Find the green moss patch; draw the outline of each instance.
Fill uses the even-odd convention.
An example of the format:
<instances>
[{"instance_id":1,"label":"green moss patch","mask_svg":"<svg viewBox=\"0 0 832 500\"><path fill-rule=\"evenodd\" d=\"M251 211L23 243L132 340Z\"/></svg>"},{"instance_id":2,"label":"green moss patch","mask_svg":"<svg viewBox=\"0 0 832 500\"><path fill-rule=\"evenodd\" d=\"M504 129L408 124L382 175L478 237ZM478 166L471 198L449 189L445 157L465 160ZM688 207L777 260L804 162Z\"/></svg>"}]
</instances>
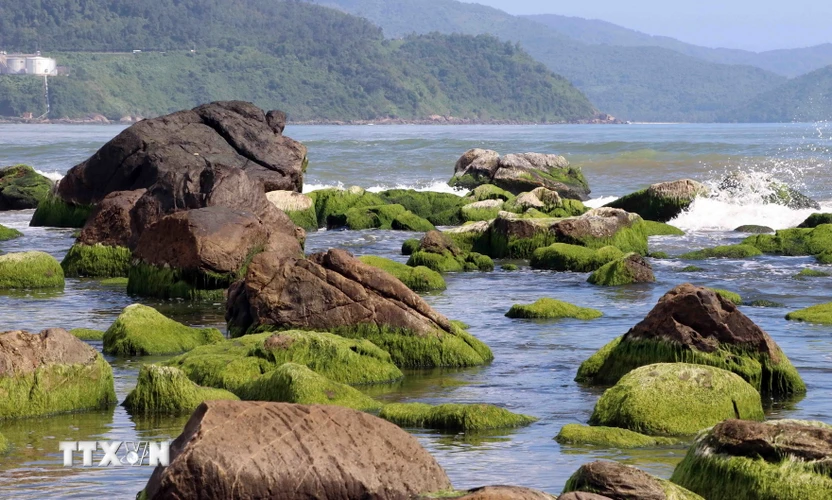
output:
<instances>
[{"instance_id":1,"label":"green moss patch","mask_svg":"<svg viewBox=\"0 0 832 500\"><path fill-rule=\"evenodd\" d=\"M572 318L586 320L596 319L604 315L598 310L576 306L559 300L548 298L542 298L532 304L526 305L515 305L506 313L506 317L513 318L546 319Z\"/></svg>"},{"instance_id":2,"label":"green moss patch","mask_svg":"<svg viewBox=\"0 0 832 500\"><path fill-rule=\"evenodd\" d=\"M378 193L379 197L387 203L400 205L420 218L426 219L432 224L438 226L447 226L458 225L462 223L460 208L469 201L462 197L451 193L394 189Z\"/></svg>"},{"instance_id":3,"label":"green moss patch","mask_svg":"<svg viewBox=\"0 0 832 500\"><path fill-rule=\"evenodd\" d=\"M15 229L6 227L0 224L0 241L6 241L18 238L23 236L23 233Z\"/></svg>"},{"instance_id":4,"label":"green moss patch","mask_svg":"<svg viewBox=\"0 0 832 500\"><path fill-rule=\"evenodd\" d=\"M793 277L798 278L815 278L828 277L832 276L832 273L811 269L806 268L802 270Z\"/></svg>"},{"instance_id":5,"label":"green moss patch","mask_svg":"<svg viewBox=\"0 0 832 500\"><path fill-rule=\"evenodd\" d=\"M759 256L763 253L757 248L751 245L745 244L739 244L737 245L731 245L719 246L712 248L689 252L679 256L680 259L689 260L702 260L712 258L724 258L741 259Z\"/></svg>"},{"instance_id":6,"label":"green moss patch","mask_svg":"<svg viewBox=\"0 0 832 500\"><path fill-rule=\"evenodd\" d=\"M704 271L704 269L698 266L693 265L689 265L684 267L677 270L679 272L699 272Z\"/></svg>"},{"instance_id":7,"label":"green moss patch","mask_svg":"<svg viewBox=\"0 0 832 500\"><path fill-rule=\"evenodd\" d=\"M468 203L489 200L499 200L508 201L514 199L515 195L492 184L483 184L473 189L465 198Z\"/></svg>"},{"instance_id":8,"label":"green moss patch","mask_svg":"<svg viewBox=\"0 0 832 500\"><path fill-rule=\"evenodd\" d=\"M31 289L64 288L64 272L56 259L47 253L38 251L15 253L0 255L0 289Z\"/></svg>"},{"instance_id":9,"label":"green moss patch","mask_svg":"<svg viewBox=\"0 0 832 500\"><path fill-rule=\"evenodd\" d=\"M538 420L534 417L513 413L503 408L485 404L445 404L434 406L422 403L398 403L385 405L379 414L380 417L403 427L416 427L443 430L468 432L493 429L514 428L528 425Z\"/></svg>"},{"instance_id":10,"label":"green moss patch","mask_svg":"<svg viewBox=\"0 0 832 500\"><path fill-rule=\"evenodd\" d=\"M316 210L314 206L309 207L309 208L301 210L286 210L284 212L294 224L306 230L315 230L319 228Z\"/></svg>"},{"instance_id":11,"label":"green moss patch","mask_svg":"<svg viewBox=\"0 0 832 500\"><path fill-rule=\"evenodd\" d=\"M561 445L589 445L610 448L617 448L621 449L649 447L663 445L671 445L676 443L676 439L649 436L621 428L600 426L589 426L578 424L568 424L563 426L555 439Z\"/></svg>"},{"instance_id":12,"label":"green moss patch","mask_svg":"<svg viewBox=\"0 0 832 500\"><path fill-rule=\"evenodd\" d=\"M601 286L620 286L637 283L654 282L655 278L650 267L638 254L630 253L614 260L604 265L591 273L587 280L588 283Z\"/></svg>"},{"instance_id":13,"label":"green moss patch","mask_svg":"<svg viewBox=\"0 0 832 500\"><path fill-rule=\"evenodd\" d=\"M764 299L759 299L749 302L747 305L751 307L775 308L781 308L785 307L785 304L779 303Z\"/></svg>"},{"instance_id":14,"label":"green moss patch","mask_svg":"<svg viewBox=\"0 0 832 500\"><path fill-rule=\"evenodd\" d=\"M680 363L665 363L640 367L622 377L616 385L605 392L599 400L590 419L590 424L623 428L650 435L678 436L695 434L701 430L731 418L761 421L764 417L760 395L756 389L736 374L718 368Z\"/></svg>"},{"instance_id":15,"label":"green moss patch","mask_svg":"<svg viewBox=\"0 0 832 500\"><path fill-rule=\"evenodd\" d=\"M131 266L128 272L127 292L131 295L164 299L183 298L181 299L212 301L223 301L225 289L237 278L239 273L219 275L220 274L195 271L188 271L166 267L161 267L139 262Z\"/></svg>"},{"instance_id":16,"label":"green moss patch","mask_svg":"<svg viewBox=\"0 0 832 500\"><path fill-rule=\"evenodd\" d=\"M786 315L786 319L792 321L797 321L827 325L832 325L832 303L826 303L813 306L800 310L789 313Z\"/></svg>"},{"instance_id":17,"label":"green moss patch","mask_svg":"<svg viewBox=\"0 0 832 500\"><path fill-rule=\"evenodd\" d=\"M128 285L129 279L125 277L118 277L114 278L102 279L99 283L106 286L112 286L125 287Z\"/></svg>"},{"instance_id":18,"label":"green moss patch","mask_svg":"<svg viewBox=\"0 0 832 500\"><path fill-rule=\"evenodd\" d=\"M683 230L665 223L648 220L645 220L645 229L648 236L681 236L685 234Z\"/></svg>"},{"instance_id":19,"label":"green moss patch","mask_svg":"<svg viewBox=\"0 0 832 500\"><path fill-rule=\"evenodd\" d=\"M315 207L318 223L318 227L323 227L327 225L328 218L332 216L343 216L349 209L354 208L383 205L388 203L377 195L368 192L363 189L357 187L353 187L346 190L332 188L312 192L308 195L315 203Z\"/></svg>"},{"instance_id":20,"label":"green moss patch","mask_svg":"<svg viewBox=\"0 0 832 500\"><path fill-rule=\"evenodd\" d=\"M776 231L771 228L766 226L752 225L745 225L735 228L734 231L736 232L752 234L762 234L773 233Z\"/></svg>"},{"instance_id":21,"label":"green moss patch","mask_svg":"<svg viewBox=\"0 0 832 500\"><path fill-rule=\"evenodd\" d=\"M182 371L176 368L153 365L143 365L139 371L137 385L128 395L123 404L131 415L190 415L203 401L214 400L240 400L237 396L225 390L201 387L192 382Z\"/></svg>"},{"instance_id":22,"label":"green moss patch","mask_svg":"<svg viewBox=\"0 0 832 500\"><path fill-rule=\"evenodd\" d=\"M330 215L327 219L327 228L345 227L352 230L374 229L399 230L424 232L436 229L429 221L417 216L400 205L381 205L377 206L361 207L352 208L341 214Z\"/></svg>"},{"instance_id":23,"label":"green moss patch","mask_svg":"<svg viewBox=\"0 0 832 500\"><path fill-rule=\"evenodd\" d=\"M104 334L104 353L119 356L134 356L176 354L190 350L200 345L211 344L224 341L224 336L215 328L191 328L165 317L153 308L137 304L125 308L116 320Z\"/></svg>"},{"instance_id":24,"label":"green moss patch","mask_svg":"<svg viewBox=\"0 0 832 500\"><path fill-rule=\"evenodd\" d=\"M609 246L596 249L562 243L556 243L546 247L535 250L532 256L530 264L534 269L544 269L560 271L591 272L618 258L623 257L624 253L616 247Z\"/></svg>"},{"instance_id":25,"label":"green moss patch","mask_svg":"<svg viewBox=\"0 0 832 500\"><path fill-rule=\"evenodd\" d=\"M478 202L463 206L461 209L461 215L464 221L489 221L495 219L503 208L503 202L495 200L487 200L482 202Z\"/></svg>"},{"instance_id":26,"label":"green moss patch","mask_svg":"<svg viewBox=\"0 0 832 500\"><path fill-rule=\"evenodd\" d=\"M832 224L825 224L812 228L801 228L782 230L777 231L774 235L755 235L744 240L743 244L754 246L764 253L789 256L819 256L832 251Z\"/></svg>"},{"instance_id":27,"label":"green moss patch","mask_svg":"<svg viewBox=\"0 0 832 500\"><path fill-rule=\"evenodd\" d=\"M800 228L814 228L824 224L832 224L832 213L814 213L798 226Z\"/></svg>"},{"instance_id":28,"label":"green moss patch","mask_svg":"<svg viewBox=\"0 0 832 500\"><path fill-rule=\"evenodd\" d=\"M742 305L743 301L741 296L737 293L722 289L712 288L708 288L727 300L737 305Z\"/></svg>"},{"instance_id":29,"label":"green moss patch","mask_svg":"<svg viewBox=\"0 0 832 500\"><path fill-rule=\"evenodd\" d=\"M91 277L96 278L127 277L130 268L132 253L128 248L107 246L99 244L94 245L74 244L61 263L65 275L69 277Z\"/></svg>"},{"instance_id":30,"label":"green moss patch","mask_svg":"<svg viewBox=\"0 0 832 500\"><path fill-rule=\"evenodd\" d=\"M86 205L79 206L67 204L59 198L51 194L40 202L30 222L30 226L43 227L82 228L92 211L93 207Z\"/></svg>"},{"instance_id":31,"label":"green moss patch","mask_svg":"<svg viewBox=\"0 0 832 500\"><path fill-rule=\"evenodd\" d=\"M88 365L77 364L69 365L54 364L41 366L32 373L0 376L0 416L0 420L41 416L67 412L108 408L116 404L112 368L99 353L95 361Z\"/></svg>"},{"instance_id":32,"label":"green moss patch","mask_svg":"<svg viewBox=\"0 0 832 500\"><path fill-rule=\"evenodd\" d=\"M423 266L415 267L411 267L385 258L373 256L362 256L359 260L374 267L384 270L398 279L412 290L418 292L423 292L441 290L445 290L447 287L445 281L439 273Z\"/></svg>"},{"instance_id":33,"label":"green moss patch","mask_svg":"<svg viewBox=\"0 0 832 500\"><path fill-rule=\"evenodd\" d=\"M411 238L404 241L402 245L402 249L401 251L402 255L408 256L412 254L420 249L420 239L415 238Z\"/></svg>"},{"instance_id":34,"label":"green moss patch","mask_svg":"<svg viewBox=\"0 0 832 500\"><path fill-rule=\"evenodd\" d=\"M505 264L500 267L504 271L511 272L516 271L520 268L517 265L513 264Z\"/></svg>"},{"instance_id":35,"label":"green moss patch","mask_svg":"<svg viewBox=\"0 0 832 500\"><path fill-rule=\"evenodd\" d=\"M447 251L440 254L431 252L421 251L417 251L411 255L407 262L407 266L415 267L424 266L439 273L473 271L480 271L489 272L494 270L494 262L490 257L474 252L455 256L451 252Z\"/></svg>"},{"instance_id":36,"label":"green moss patch","mask_svg":"<svg viewBox=\"0 0 832 500\"><path fill-rule=\"evenodd\" d=\"M0 169L0 210L18 210L35 208L49 195L53 184L51 180L35 171L30 165L15 165Z\"/></svg>"},{"instance_id":37,"label":"green moss patch","mask_svg":"<svg viewBox=\"0 0 832 500\"><path fill-rule=\"evenodd\" d=\"M99 341L103 340L104 331L91 329L81 328L76 328L68 332L81 340L90 341Z\"/></svg>"}]
</instances>

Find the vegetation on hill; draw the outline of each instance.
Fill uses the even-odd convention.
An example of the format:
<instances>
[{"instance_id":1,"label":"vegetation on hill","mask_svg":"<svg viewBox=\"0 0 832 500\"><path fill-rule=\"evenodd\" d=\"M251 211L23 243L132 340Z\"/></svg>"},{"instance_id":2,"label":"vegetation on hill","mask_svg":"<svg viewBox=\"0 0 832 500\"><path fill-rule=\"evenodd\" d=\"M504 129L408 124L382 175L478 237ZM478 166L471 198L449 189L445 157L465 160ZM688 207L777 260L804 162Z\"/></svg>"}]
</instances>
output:
<instances>
[{"instance_id":1,"label":"vegetation on hill","mask_svg":"<svg viewBox=\"0 0 832 500\"><path fill-rule=\"evenodd\" d=\"M600 20L546 14L540 15L522 16L531 20L536 21L568 37L587 44L634 47L645 46L666 48L683 54L716 63L750 65L789 77L795 77L832 64L832 43L828 43L806 48L776 50L757 52L735 49L704 47L686 43L670 37L650 35Z\"/></svg>"},{"instance_id":2,"label":"vegetation on hill","mask_svg":"<svg viewBox=\"0 0 832 500\"><path fill-rule=\"evenodd\" d=\"M521 44L523 48L553 71L566 77L588 96L599 109L621 118L639 121L712 121L726 109L737 107L749 98L774 88L785 82L786 78L758 68L717 64L661 47L611 46L582 43L530 19L513 16L490 7L451 0L314 0L318 3L339 8L356 15L366 17L383 28L386 36L394 38L413 33L433 32L476 34L486 33Z\"/></svg>"},{"instance_id":3,"label":"vegetation on hill","mask_svg":"<svg viewBox=\"0 0 832 500\"><path fill-rule=\"evenodd\" d=\"M371 120L381 118L423 119L433 114L478 120L563 121L589 118L596 112L591 103L565 79L553 74L512 43L501 42L493 37L430 34L385 41L381 30L366 20L305 2L264 0L207 0L193 3L174 0L147 0L140 2L121 0L43 0L37 3L0 0L0 47L12 51L27 51L37 46L72 69L70 76L50 79L53 112L50 117L77 117L96 112L115 119L125 115L154 116L217 99L247 99L265 108L285 109L292 120ZM41 79L5 75L0 78L0 115L17 116L27 111L40 116L44 108Z\"/></svg>"}]
</instances>

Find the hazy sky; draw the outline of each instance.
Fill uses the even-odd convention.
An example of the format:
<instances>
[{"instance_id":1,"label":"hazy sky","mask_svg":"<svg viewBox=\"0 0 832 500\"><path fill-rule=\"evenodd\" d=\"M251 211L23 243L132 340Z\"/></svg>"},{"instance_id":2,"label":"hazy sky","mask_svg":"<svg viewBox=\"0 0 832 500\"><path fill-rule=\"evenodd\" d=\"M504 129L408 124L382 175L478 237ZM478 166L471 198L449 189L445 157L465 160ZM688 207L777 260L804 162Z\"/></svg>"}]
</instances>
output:
<instances>
[{"instance_id":1,"label":"hazy sky","mask_svg":"<svg viewBox=\"0 0 832 500\"><path fill-rule=\"evenodd\" d=\"M569 1L533 0L475 0L475 2L495 7L513 14L535 14L548 13L604 20L650 34L670 36L694 44L715 47L741 48L755 51L809 46L832 41L832 0L680 0L591 0Z\"/></svg>"}]
</instances>

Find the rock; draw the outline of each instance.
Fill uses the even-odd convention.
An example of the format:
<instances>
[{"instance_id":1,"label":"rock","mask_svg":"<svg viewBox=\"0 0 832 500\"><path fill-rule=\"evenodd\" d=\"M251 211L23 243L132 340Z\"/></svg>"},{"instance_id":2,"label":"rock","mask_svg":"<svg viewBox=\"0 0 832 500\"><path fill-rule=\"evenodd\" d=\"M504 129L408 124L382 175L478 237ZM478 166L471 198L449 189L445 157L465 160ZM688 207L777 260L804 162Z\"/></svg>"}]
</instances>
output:
<instances>
[{"instance_id":1,"label":"rock","mask_svg":"<svg viewBox=\"0 0 832 500\"><path fill-rule=\"evenodd\" d=\"M116 398L111 367L95 349L61 329L47 329L38 334L21 331L11 331L0 334L0 392L3 396L0 400L0 420L40 416L66 412L108 408L116 403Z\"/></svg>"},{"instance_id":2,"label":"rock","mask_svg":"<svg viewBox=\"0 0 832 500\"><path fill-rule=\"evenodd\" d=\"M113 324L108 328L103 337L104 345L103 350L105 354L120 356L136 356L176 354L190 350L201 345L217 343L225 339L218 330L211 328L200 329L187 327L162 315L152 308L137 303L125 308Z\"/></svg>"},{"instance_id":3,"label":"rock","mask_svg":"<svg viewBox=\"0 0 832 500\"><path fill-rule=\"evenodd\" d=\"M763 203L784 205L790 208L800 210L812 208L817 209L821 208L819 204L785 183L766 175L747 174L743 172L733 172L726 176L719 185L719 189L732 197L746 197L750 194L758 195Z\"/></svg>"},{"instance_id":4,"label":"rock","mask_svg":"<svg viewBox=\"0 0 832 500\"><path fill-rule=\"evenodd\" d=\"M637 367L655 363L680 361L719 367L736 373L768 396L778 397L805 392L805 386L796 370L769 335L757 326L732 303L711 290L684 283L664 295L646 318L624 335L610 342L581 365L576 381L604 385L614 384L624 375Z\"/></svg>"},{"instance_id":5,"label":"rock","mask_svg":"<svg viewBox=\"0 0 832 500\"><path fill-rule=\"evenodd\" d=\"M35 171L32 167L25 165L8 166L0 169L0 211L32 209L37 208L39 203L45 199L51 191L53 184L51 180Z\"/></svg>"},{"instance_id":6,"label":"rock","mask_svg":"<svg viewBox=\"0 0 832 500\"><path fill-rule=\"evenodd\" d=\"M819 278L828 277L832 276L832 273L811 269L806 268L797 273L794 277L795 279L814 278Z\"/></svg>"},{"instance_id":7,"label":"rock","mask_svg":"<svg viewBox=\"0 0 832 500\"><path fill-rule=\"evenodd\" d=\"M808 217L805 221L798 225L798 228L814 228L820 225L825 224L832 224L832 213L814 213ZM774 230L770 230L772 231L767 232L774 232Z\"/></svg>"},{"instance_id":8,"label":"rock","mask_svg":"<svg viewBox=\"0 0 832 500\"><path fill-rule=\"evenodd\" d=\"M684 260L704 260L710 258L724 258L741 259L754 257L762 255L762 252L754 246L745 244L732 245L720 246L686 253L678 257Z\"/></svg>"},{"instance_id":9,"label":"rock","mask_svg":"<svg viewBox=\"0 0 832 500\"><path fill-rule=\"evenodd\" d=\"M704 269L698 266L692 265L690 265L676 270L679 272L699 272L704 271Z\"/></svg>"},{"instance_id":10,"label":"rock","mask_svg":"<svg viewBox=\"0 0 832 500\"><path fill-rule=\"evenodd\" d=\"M819 263L832 263L832 224L824 224L813 228L799 228L776 231L774 235L769 234L750 236L744 240L743 244L754 246L764 253L791 256L815 256Z\"/></svg>"},{"instance_id":11,"label":"rock","mask_svg":"<svg viewBox=\"0 0 832 500\"><path fill-rule=\"evenodd\" d=\"M494 267L493 259L475 252L465 252L457 246L453 239L448 234L437 231L430 231L421 239L419 248L412 254L407 262L407 266L416 267L423 266L440 273L468 271L492 271Z\"/></svg>"},{"instance_id":12,"label":"rock","mask_svg":"<svg viewBox=\"0 0 832 500\"><path fill-rule=\"evenodd\" d=\"M771 228L766 226L754 225L745 225L737 227L733 230L736 232L754 234L760 234L773 233L776 231Z\"/></svg>"},{"instance_id":13,"label":"rock","mask_svg":"<svg viewBox=\"0 0 832 500\"><path fill-rule=\"evenodd\" d=\"M775 420L761 423L736 420L729 420L717 425L707 433L699 437L672 475L671 480L709 499L716 500L741 500L774 499L791 500L832 497L832 479L829 475L829 465L832 458L832 426L823 423L791 420Z\"/></svg>"},{"instance_id":14,"label":"rock","mask_svg":"<svg viewBox=\"0 0 832 500\"><path fill-rule=\"evenodd\" d=\"M451 228L441 232L443 235L449 239L463 252L476 252L482 254L487 254L490 250L490 232L491 224L487 221L481 221L468 223L460 227Z\"/></svg>"},{"instance_id":15,"label":"rock","mask_svg":"<svg viewBox=\"0 0 832 500\"><path fill-rule=\"evenodd\" d=\"M21 232L15 229L6 227L0 224L0 242L14 239L24 236Z\"/></svg>"},{"instance_id":16,"label":"rock","mask_svg":"<svg viewBox=\"0 0 832 500\"><path fill-rule=\"evenodd\" d=\"M723 298L736 305L742 305L743 301L740 295L735 292L732 292L728 290L719 289L715 288L709 288L709 290L713 291Z\"/></svg>"},{"instance_id":17,"label":"rock","mask_svg":"<svg viewBox=\"0 0 832 500\"><path fill-rule=\"evenodd\" d=\"M482 184L473 189L466 197L466 199L469 203L474 202L488 200L498 200L507 201L512 200L515 196L507 191L491 184Z\"/></svg>"},{"instance_id":18,"label":"rock","mask_svg":"<svg viewBox=\"0 0 832 500\"><path fill-rule=\"evenodd\" d=\"M435 312L418 295L388 273L363 263L343 250L334 249L324 253L314 254L305 259L280 257L270 253L259 254L252 260L244 280L236 283L229 289L226 315L231 333L236 336L257 330L296 328L327 330L343 336L367 339L389 352L398 366L465 366L478 365L493 359L490 349L472 336L454 326L443 316Z\"/></svg>"},{"instance_id":19,"label":"rock","mask_svg":"<svg viewBox=\"0 0 832 500\"><path fill-rule=\"evenodd\" d=\"M419 249L421 240L417 238L412 238L404 241L402 245L402 255L408 256L412 254Z\"/></svg>"},{"instance_id":20,"label":"rock","mask_svg":"<svg viewBox=\"0 0 832 500\"><path fill-rule=\"evenodd\" d=\"M610 246L594 249L581 246L562 243L556 243L549 246L537 249L532 255L530 262L531 267L537 269L545 269L558 271L591 272L614 260L624 256L623 252L616 247Z\"/></svg>"},{"instance_id":21,"label":"rock","mask_svg":"<svg viewBox=\"0 0 832 500\"><path fill-rule=\"evenodd\" d=\"M73 205L62 201L53 191L48 194L46 198L39 203L30 222L30 226L35 227L51 227L74 228L82 228L85 224L91 212L93 207L89 205Z\"/></svg>"},{"instance_id":22,"label":"rock","mask_svg":"<svg viewBox=\"0 0 832 500\"><path fill-rule=\"evenodd\" d=\"M292 221L296 225L306 230L315 230L319 228L314 200L308 196L292 191L272 191L265 194L267 199L277 208L285 213Z\"/></svg>"},{"instance_id":23,"label":"rock","mask_svg":"<svg viewBox=\"0 0 832 500\"><path fill-rule=\"evenodd\" d=\"M637 283L651 283L656 281L650 263L643 257L635 253L631 253L605 264L590 275L587 281L592 284L604 286L619 286Z\"/></svg>"},{"instance_id":24,"label":"rock","mask_svg":"<svg viewBox=\"0 0 832 500\"><path fill-rule=\"evenodd\" d=\"M653 476L634 467L607 461L596 461L582 466L571 476L567 482L563 493L576 492L595 493L614 500L705 500L698 495L670 482Z\"/></svg>"},{"instance_id":25,"label":"rock","mask_svg":"<svg viewBox=\"0 0 832 500\"><path fill-rule=\"evenodd\" d=\"M126 129L96 152L91 158L69 170L58 186L57 193L60 199L72 205L94 205L113 192L149 188L164 178L173 184L185 182L199 182L201 173L213 166L222 165L229 169L243 171L256 182L260 183L262 192L281 190L301 191L303 179L303 165L306 160L306 149L303 145L284 136L274 120L270 123L265 112L252 104L239 101L227 101L206 104L193 109L139 122Z\"/></svg>"},{"instance_id":26,"label":"rock","mask_svg":"<svg viewBox=\"0 0 832 500\"><path fill-rule=\"evenodd\" d=\"M625 196L606 205L606 207L617 208L636 213L646 220L661 222L666 222L673 219L689 207L697 197L708 195L708 189L701 183L688 179L684 179L671 182L653 184L648 188Z\"/></svg>"},{"instance_id":27,"label":"rock","mask_svg":"<svg viewBox=\"0 0 832 500\"><path fill-rule=\"evenodd\" d=\"M499 167L500 156L498 152L492 150L472 149L463 154L456 163L454 170L454 175L449 182L449 186L473 189L484 184L490 184Z\"/></svg>"},{"instance_id":28,"label":"rock","mask_svg":"<svg viewBox=\"0 0 832 500\"><path fill-rule=\"evenodd\" d=\"M675 439L669 438L648 436L640 433L617 427L595 426L589 426L577 424L566 424L560 431L555 439L560 445L596 446L622 449L651 447L662 445L671 445L676 443Z\"/></svg>"},{"instance_id":29,"label":"rock","mask_svg":"<svg viewBox=\"0 0 832 500\"><path fill-rule=\"evenodd\" d=\"M542 298L532 304L526 305L513 305L511 309L506 313L506 317L513 318L544 319L549 319L572 318L584 320L596 319L604 315L599 311L593 309L581 307L557 300L549 298Z\"/></svg>"},{"instance_id":30,"label":"rock","mask_svg":"<svg viewBox=\"0 0 832 500\"><path fill-rule=\"evenodd\" d=\"M193 381L202 386L225 389L244 399L253 399L262 384L259 379L287 362L303 365L333 381L350 385L363 385L395 382L403 377L402 373L393 363L389 354L367 340L347 339L330 333L298 331L283 331L278 333L267 333L248 335L240 338L198 347L182 355L167 361L167 365L179 368Z\"/></svg>"},{"instance_id":31,"label":"rock","mask_svg":"<svg viewBox=\"0 0 832 500\"><path fill-rule=\"evenodd\" d=\"M405 498L452 488L447 475L416 439L394 425L368 414L335 406L305 406L279 403L211 401L202 404L191 417L183 432L171 445L170 466L155 469L144 491L147 499L178 498L226 499L231 498L269 498L279 492L286 500L314 498L340 499L375 498Z\"/></svg>"},{"instance_id":32,"label":"rock","mask_svg":"<svg viewBox=\"0 0 832 500\"><path fill-rule=\"evenodd\" d=\"M30 252L12 253L0 255L0 290L9 289L31 289L64 288L64 274L59 262L48 253L37 251L28 251Z\"/></svg>"},{"instance_id":33,"label":"rock","mask_svg":"<svg viewBox=\"0 0 832 500\"><path fill-rule=\"evenodd\" d=\"M571 492L560 495L557 500L613 500L609 497L600 495L594 493L584 492Z\"/></svg>"},{"instance_id":34,"label":"rock","mask_svg":"<svg viewBox=\"0 0 832 500\"><path fill-rule=\"evenodd\" d=\"M646 230L647 236L681 236L686 233L682 230L671 225L655 221L645 220L644 222Z\"/></svg>"},{"instance_id":35,"label":"rock","mask_svg":"<svg viewBox=\"0 0 832 500\"><path fill-rule=\"evenodd\" d=\"M832 303L824 303L789 313L785 316L787 320L805 322L817 324L830 325L832 324Z\"/></svg>"},{"instance_id":36,"label":"rock","mask_svg":"<svg viewBox=\"0 0 832 500\"><path fill-rule=\"evenodd\" d=\"M470 490L463 492L459 492L459 496L451 496L445 497L457 500L556 500L556 497L537 490L514 486L487 486ZM418 500L428 500L437 496L427 496L418 498Z\"/></svg>"},{"instance_id":37,"label":"rock","mask_svg":"<svg viewBox=\"0 0 832 500\"><path fill-rule=\"evenodd\" d=\"M513 413L503 408L485 404L445 404L434 406L422 403L395 403L385 405L379 413L379 417L406 428L423 428L462 432L469 432L493 429L512 428L525 426L537 421L535 417Z\"/></svg>"},{"instance_id":38,"label":"rock","mask_svg":"<svg viewBox=\"0 0 832 500\"><path fill-rule=\"evenodd\" d=\"M389 204L395 204L402 205L405 209L437 226L445 226L458 225L463 222L460 211L461 207L467 203L465 199L455 194L425 191L405 190L394 189L378 193L379 197Z\"/></svg>"},{"instance_id":39,"label":"rock","mask_svg":"<svg viewBox=\"0 0 832 500\"><path fill-rule=\"evenodd\" d=\"M139 236L142 229L136 227L131 213L138 202L147 193L146 188L130 191L119 191L111 193L104 197L92 211L77 240L77 244L91 246L99 244L110 247L121 247L133 249L138 241Z\"/></svg>"},{"instance_id":40,"label":"rock","mask_svg":"<svg viewBox=\"0 0 832 500\"><path fill-rule=\"evenodd\" d=\"M392 260L374 256L364 256L358 259L374 267L384 270L399 280L409 288L416 292L424 292L442 290L447 288L445 281L439 273L423 266L411 267Z\"/></svg>"},{"instance_id":41,"label":"rock","mask_svg":"<svg viewBox=\"0 0 832 500\"><path fill-rule=\"evenodd\" d=\"M123 404L129 413L134 416L155 415L184 415L192 413L202 402L210 400L240 400L237 396L225 390L201 387L195 384L178 368L146 364L140 368L136 387L128 395Z\"/></svg>"},{"instance_id":42,"label":"rock","mask_svg":"<svg viewBox=\"0 0 832 500\"><path fill-rule=\"evenodd\" d=\"M668 436L692 435L729 418L737 418L760 421L764 419L761 397L757 390L736 374L719 368L681 363L662 363L640 367L628 373L601 396L589 421L590 425L598 425L622 428L649 435Z\"/></svg>"},{"instance_id":43,"label":"rock","mask_svg":"<svg viewBox=\"0 0 832 500\"><path fill-rule=\"evenodd\" d=\"M468 221L488 221L494 219L499 213L503 209L504 201L497 199L489 199L471 203L462 207L461 212L463 220Z\"/></svg>"},{"instance_id":44,"label":"rock","mask_svg":"<svg viewBox=\"0 0 832 500\"><path fill-rule=\"evenodd\" d=\"M307 195L315 202L316 211L318 222L318 227L327 227L330 217L344 217L347 211L352 208L359 208L386 205L386 201L376 194L368 192L362 188L355 186L345 189L331 188L315 191Z\"/></svg>"},{"instance_id":45,"label":"rock","mask_svg":"<svg viewBox=\"0 0 832 500\"><path fill-rule=\"evenodd\" d=\"M505 210L510 212L524 214L531 217L541 218L552 217L558 218L578 216L584 214L588 210L580 201L572 199L564 199L555 191L550 190L544 187L539 187L529 192L520 194L515 198L505 203Z\"/></svg>"},{"instance_id":46,"label":"rock","mask_svg":"<svg viewBox=\"0 0 832 500\"><path fill-rule=\"evenodd\" d=\"M100 330L89 329L83 328L77 328L69 331L70 334L81 340L90 341L102 341L105 332Z\"/></svg>"},{"instance_id":47,"label":"rock","mask_svg":"<svg viewBox=\"0 0 832 500\"><path fill-rule=\"evenodd\" d=\"M132 252L128 248L117 246L106 246L99 244L91 245L76 244L71 247L61 264L62 268L66 277L83 277L98 278L123 277L128 275L132 259Z\"/></svg>"},{"instance_id":48,"label":"rock","mask_svg":"<svg viewBox=\"0 0 832 500\"><path fill-rule=\"evenodd\" d=\"M352 207L342 214L327 216L326 225L328 229L346 228L352 230L375 229L398 230L424 232L435 229L431 223L407 210L402 205L393 204L365 207Z\"/></svg>"}]
</instances>

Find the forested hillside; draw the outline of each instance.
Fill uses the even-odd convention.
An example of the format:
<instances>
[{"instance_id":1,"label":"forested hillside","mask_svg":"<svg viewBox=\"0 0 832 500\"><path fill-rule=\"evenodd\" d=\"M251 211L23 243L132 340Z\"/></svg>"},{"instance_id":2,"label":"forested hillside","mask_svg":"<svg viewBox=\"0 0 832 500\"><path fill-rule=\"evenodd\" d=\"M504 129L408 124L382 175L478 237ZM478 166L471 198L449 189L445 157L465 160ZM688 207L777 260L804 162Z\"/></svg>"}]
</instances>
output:
<instances>
[{"instance_id":1,"label":"forested hillside","mask_svg":"<svg viewBox=\"0 0 832 500\"><path fill-rule=\"evenodd\" d=\"M381 30L367 21L332 9L297 1L255 0L47 0L34 2L0 0L0 48L10 51L32 51L36 46L72 69L70 76L50 79L54 117L77 117L96 112L111 118L134 114L153 116L216 99L245 99L264 107L285 109L292 120L370 120L382 118L422 119L434 115L483 120L560 121L587 119L596 112L591 103L565 79L552 73L512 43L501 42L493 37L428 34L394 41L385 40ZM39 116L44 106L40 79L5 75L0 78L0 115L16 116L28 111Z\"/></svg>"},{"instance_id":2,"label":"forested hillside","mask_svg":"<svg viewBox=\"0 0 832 500\"><path fill-rule=\"evenodd\" d=\"M396 38L412 33L424 33L434 31L473 34L489 33L502 39L521 43L523 48L553 71L566 77L588 96L597 107L620 118L641 121L712 121L726 109L732 109L758 94L771 90L786 82L785 77L755 67L717 64L661 47L624 47L588 44L575 40L532 20L513 16L493 8L450 0L313 0L369 19L383 27L386 36Z\"/></svg>"}]
</instances>

